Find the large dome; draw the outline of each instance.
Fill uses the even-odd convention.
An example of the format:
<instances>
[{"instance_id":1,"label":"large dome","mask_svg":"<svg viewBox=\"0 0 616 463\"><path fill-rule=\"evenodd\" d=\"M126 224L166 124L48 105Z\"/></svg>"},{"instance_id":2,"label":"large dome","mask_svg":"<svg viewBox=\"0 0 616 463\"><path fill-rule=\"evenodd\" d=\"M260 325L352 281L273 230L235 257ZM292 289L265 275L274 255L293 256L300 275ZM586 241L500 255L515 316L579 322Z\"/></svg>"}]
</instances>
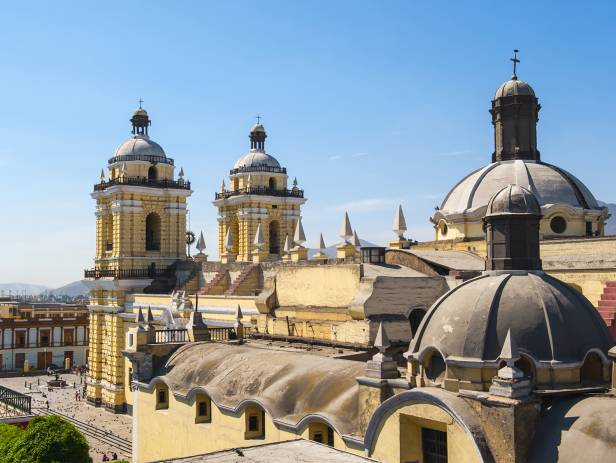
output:
<instances>
[{"instance_id":1,"label":"large dome","mask_svg":"<svg viewBox=\"0 0 616 463\"><path fill-rule=\"evenodd\" d=\"M606 354L613 343L605 324L592 304L580 293L561 281L540 271L518 271L487 272L456 287L436 302L426 314L410 347L410 355L417 359L432 348L437 349L445 359L476 361L494 361L498 359L509 330L520 351L546 367L561 363L583 362L587 353L594 349Z\"/></svg>"},{"instance_id":2,"label":"large dome","mask_svg":"<svg viewBox=\"0 0 616 463\"><path fill-rule=\"evenodd\" d=\"M571 174L557 167L541 162L526 160L511 160L495 162L473 172L457 184L449 193L444 200L440 209L441 214L465 214L483 216L489 200L495 193L510 184L517 184L527 189L533 193L542 207L557 204L564 204L575 208L592 209L601 209L593 195L584 184Z\"/></svg>"},{"instance_id":3,"label":"large dome","mask_svg":"<svg viewBox=\"0 0 616 463\"><path fill-rule=\"evenodd\" d=\"M165 153L162 147L157 143L151 140L148 136L142 135L135 135L120 145L116 151L115 158L126 155L135 156L147 156L166 157Z\"/></svg>"},{"instance_id":4,"label":"large dome","mask_svg":"<svg viewBox=\"0 0 616 463\"><path fill-rule=\"evenodd\" d=\"M243 156L235 163L234 168L237 169L247 167L269 167L280 168L280 164L275 158L260 150L251 150Z\"/></svg>"}]
</instances>

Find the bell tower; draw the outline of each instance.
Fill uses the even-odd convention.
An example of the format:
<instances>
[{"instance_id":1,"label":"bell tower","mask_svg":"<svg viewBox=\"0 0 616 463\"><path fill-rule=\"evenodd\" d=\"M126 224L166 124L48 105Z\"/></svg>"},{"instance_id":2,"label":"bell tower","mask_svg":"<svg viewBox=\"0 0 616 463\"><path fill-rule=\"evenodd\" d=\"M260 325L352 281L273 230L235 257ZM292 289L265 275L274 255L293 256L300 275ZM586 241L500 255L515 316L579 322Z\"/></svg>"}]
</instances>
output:
<instances>
[{"instance_id":1,"label":"bell tower","mask_svg":"<svg viewBox=\"0 0 616 463\"><path fill-rule=\"evenodd\" d=\"M93 269L85 270L84 283L90 288L90 336L88 401L116 412L125 412L127 403L125 362L121 352L125 347L125 333L124 320L132 320L131 316L120 316L126 309L125 303L131 293L144 291L156 278L166 274L175 262L186 260L186 228L187 198L191 195L190 182L184 179L182 170L175 178L175 164L172 158L167 157L162 147L149 138L150 117L140 104L130 119L132 126L131 137L119 146L114 155L108 160L107 175L101 169L100 178L91 195L96 200L96 251Z\"/></svg>"}]
</instances>

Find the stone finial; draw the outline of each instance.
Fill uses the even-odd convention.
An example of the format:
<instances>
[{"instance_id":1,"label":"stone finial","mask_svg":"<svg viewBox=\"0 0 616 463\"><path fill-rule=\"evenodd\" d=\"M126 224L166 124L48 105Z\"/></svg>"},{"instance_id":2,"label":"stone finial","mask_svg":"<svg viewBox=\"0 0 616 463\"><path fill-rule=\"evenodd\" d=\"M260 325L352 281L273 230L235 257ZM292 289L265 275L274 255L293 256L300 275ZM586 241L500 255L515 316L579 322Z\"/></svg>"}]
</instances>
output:
<instances>
[{"instance_id":1,"label":"stone finial","mask_svg":"<svg viewBox=\"0 0 616 463\"><path fill-rule=\"evenodd\" d=\"M302 244L306 242L306 238L303 226L302 224L301 217L300 217L297 222L293 240L298 246L302 246Z\"/></svg>"},{"instance_id":2,"label":"stone finial","mask_svg":"<svg viewBox=\"0 0 616 463\"><path fill-rule=\"evenodd\" d=\"M181 167L178 175L180 179L184 179L183 178L185 174L184 173L183 167Z\"/></svg>"},{"instance_id":3,"label":"stone finial","mask_svg":"<svg viewBox=\"0 0 616 463\"><path fill-rule=\"evenodd\" d=\"M228 227L227 230L224 243L224 246L227 251L230 252L233 250L234 242L233 244L233 239L231 231L231 227Z\"/></svg>"},{"instance_id":4,"label":"stone finial","mask_svg":"<svg viewBox=\"0 0 616 463\"><path fill-rule=\"evenodd\" d=\"M102 184L105 180L105 177L104 168L101 168L100 177L100 181Z\"/></svg>"},{"instance_id":5,"label":"stone finial","mask_svg":"<svg viewBox=\"0 0 616 463\"><path fill-rule=\"evenodd\" d=\"M224 177L221 183L220 192L220 193L224 193L226 188Z\"/></svg>"},{"instance_id":6,"label":"stone finial","mask_svg":"<svg viewBox=\"0 0 616 463\"><path fill-rule=\"evenodd\" d=\"M326 246L324 240L322 232L320 235L319 244L319 251L322 253L324 253L326 249Z\"/></svg>"},{"instance_id":7,"label":"stone finial","mask_svg":"<svg viewBox=\"0 0 616 463\"><path fill-rule=\"evenodd\" d=\"M289 235L287 234L285 239L284 248L283 248L285 253L288 254L289 254L291 250L291 246L290 239Z\"/></svg>"},{"instance_id":8,"label":"stone finial","mask_svg":"<svg viewBox=\"0 0 616 463\"><path fill-rule=\"evenodd\" d=\"M147 324L149 325L153 325L154 320L151 308L152 307L148 306L147 317Z\"/></svg>"},{"instance_id":9,"label":"stone finial","mask_svg":"<svg viewBox=\"0 0 616 463\"><path fill-rule=\"evenodd\" d=\"M392 228L394 232L398 237L400 239L404 239L404 235L407 230L407 227L403 211L401 205L399 205L396 213L394 219L393 227Z\"/></svg>"},{"instance_id":10,"label":"stone finial","mask_svg":"<svg viewBox=\"0 0 616 463\"><path fill-rule=\"evenodd\" d=\"M265 244L265 241L261 223L259 223L255 234L254 243L257 249L261 250Z\"/></svg>"},{"instance_id":11,"label":"stone finial","mask_svg":"<svg viewBox=\"0 0 616 463\"><path fill-rule=\"evenodd\" d=\"M120 174L120 177L125 177L127 172L127 166L125 161L124 163L122 163Z\"/></svg>"},{"instance_id":12,"label":"stone finial","mask_svg":"<svg viewBox=\"0 0 616 463\"><path fill-rule=\"evenodd\" d=\"M142 309L140 306L137 316L137 320L136 321L138 326L138 330L141 331L145 330L144 329L145 321Z\"/></svg>"},{"instance_id":13,"label":"stone finial","mask_svg":"<svg viewBox=\"0 0 616 463\"><path fill-rule=\"evenodd\" d=\"M379 322L379 325L376 337L374 342L374 346L378 349L381 354L384 354L388 347L390 347L390 342L382 322Z\"/></svg>"},{"instance_id":14,"label":"stone finial","mask_svg":"<svg viewBox=\"0 0 616 463\"><path fill-rule=\"evenodd\" d=\"M293 188L298 188L298 182L296 176L293 181Z\"/></svg>"},{"instance_id":15,"label":"stone finial","mask_svg":"<svg viewBox=\"0 0 616 463\"><path fill-rule=\"evenodd\" d=\"M341 227L339 236L346 242L348 243L353 237L353 231L350 222L348 214L348 212L345 212L344 218Z\"/></svg>"},{"instance_id":16,"label":"stone finial","mask_svg":"<svg viewBox=\"0 0 616 463\"><path fill-rule=\"evenodd\" d=\"M358 248L361 247L361 243L358 237L356 230L354 230L353 235L353 240L352 244L356 247Z\"/></svg>"},{"instance_id":17,"label":"stone finial","mask_svg":"<svg viewBox=\"0 0 616 463\"><path fill-rule=\"evenodd\" d=\"M250 189L252 181L250 172L247 177L246 185L248 189L249 187Z\"/></svg>"},{"instance_id":18,"label":"stone finial","mask_svg":"<svg viewBox=\"0 0 616 463\"><path fill-rule=\"evenodd\" d=\"M196 245L197 250L199 250L200 254L203 254L203 252L206 248L206 244L205 244L203 232L201 230L199 238Z\"/></svg>"},{"instance_id":19,"label":"stone finial","mask_svg":"<svg viewBox=\"0 0 616 463\"><path fill-rule=\"evenodd\" d=\"M243 318L243 316L241 308L239 304L238 303L235 313L234 317L236 321L237 322L241 322L241 321Z\"/></svg>"},{"instance_id":20,"label":"stone finial","mask_svg":"<svg viewBox=\"0 0 616 463\"><path fill-rule=\"evenodd\" d=\"M511 334L511 330L508 330L504 344L498 360L504 361L506 365L498 370L497 376L492 379L492 384L490 387L489 392L494 395L512 398L519 398L528 396L531 391L531 385L529 380L524 377L524 373L518 368L515 365L516 360L520 359L520 355L514 339Z\"/></svg>"}]
</instances>

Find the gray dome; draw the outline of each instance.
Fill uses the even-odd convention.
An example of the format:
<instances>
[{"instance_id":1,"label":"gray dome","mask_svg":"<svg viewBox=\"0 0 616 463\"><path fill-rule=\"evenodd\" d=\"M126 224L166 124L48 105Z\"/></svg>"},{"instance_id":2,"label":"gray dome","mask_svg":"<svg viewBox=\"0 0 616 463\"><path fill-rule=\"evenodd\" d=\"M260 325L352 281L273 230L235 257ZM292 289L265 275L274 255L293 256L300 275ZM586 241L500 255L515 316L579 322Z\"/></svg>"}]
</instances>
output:
<instances>
[{"instance_id":1,"label":"gray dome","mask_svg":"<svg viewBox=\"0 0 616 463\"><path fill-rule=\"evenodd\" d=\"M145 135L135 135L120 145L116 151L115 156L116 157L127 155L145 155L161 157L166 157L165 153L162 147Z\"/></svg>"},{"instance_id":2,"label":"gray dome","mask_svg":"<svg viewBox=\"0 0 616 463\"><path fill-rule=\"evenodd\" d=\"M502 84L496 91L494 99L505 97L512 96L524 95L535 96L534 90L532 88L527 82L519 80L517 79L512 79Z\"/></svg>"},{"instance_id":3,"label":"gray dome","mask_svg":"<svg viewBox=\"0 0 616 463\"><path fill-rule=\"evenodd\" d=\"M259 123L255 124L254 124L251 129L250 132L254 133L255 132L265 132L264 126Z\"/></svg>"},{"instance_id":4,"label":"gray dome","mask_svg":"<svg viewBox=\"0 0 616 463\"><path fill-rule=\"evenodd\" d=\"M485 273L454 288L435 303L424 317L410 348L413 357L421 355L426 349L437 348L445 358L454 357L461 360L494 361L498 359L509 329L520 351L541 362L582 362L590 349L598 349L606 355L613 342L604 322L590 302L580 293L561 281L542 272L510 271L485 272Z\"/></svg>"},{"instance_id":5,"label":"gray dome","mask_svg":"<svg viewBox=\"0 0 616 463\"><path fill-rule=\"evenodd\" d=\"M541 215L540 207L534 195L528 190L517 185L508 185L493 196L487 205L486 216L505 214L528 214Z\"/></svg>"},{"instance_id":6,"label":"gray dome","mask_svg":"<svg viewBox=\"0 0 616 463\"><path fill-rule=\"evenodd\" d=\"M235 163L234 168L235 169L246 167L269 167L280 168L280 164L275 158L260 150L253 149L243 156Z\"/></svg>"},{"instance_id":7,"label":"gray dome","mask_svg":"<svg viewBox=\"0 0 616 463\"><path fill-rule=\"evenodd\" d=\"M588 209L600 209L595 198L585 185L575 177L562 169L545 163L528 160L512 160L495 162L471 173L456 185L445 198L440 209L443 214L454 213L471 213L475 211L481 215L493 195L500 190L510 184L516 184L531 191L536 197L541 206L556 204L564 204L574 207Z\"/></svg>"}]
</instances>

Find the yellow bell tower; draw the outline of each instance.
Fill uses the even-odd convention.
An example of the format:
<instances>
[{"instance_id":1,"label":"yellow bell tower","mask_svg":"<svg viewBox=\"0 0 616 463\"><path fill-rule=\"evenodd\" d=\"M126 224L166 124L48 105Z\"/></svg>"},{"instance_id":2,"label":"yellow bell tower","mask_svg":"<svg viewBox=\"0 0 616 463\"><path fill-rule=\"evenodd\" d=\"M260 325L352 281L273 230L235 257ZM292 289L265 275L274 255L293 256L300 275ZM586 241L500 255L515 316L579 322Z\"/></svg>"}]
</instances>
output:
<instances>
[{"instance_id":1,"label":"yellow bell tower","mask_svg":"<svg viewBox=\"0 0 616 463\"><path fill-rule=\"evenodd\" d=\"M265 151L266 130L259 121L250 129L250 151L239 159L230 171L228 190L223 180L220 192L216 193L213 203L219 210L218 243L219 254L223 262L277 260L281 258L286 237L292 239L296 224L301 215L300 207L306 202L303 190L299 189L295 179L292 188L288 189L288 177L286 168L280 166L279 162Z\"/></svg>"},{"instance_id":2,"label":"yellow bell tower","mask_svg":"<svg viewBox=\"0 0 616 463\"><path fill-rule=\"evenodd\" d=\"M122 413L126 408L125 374L124 359L121 353L125 346L125 329L122 315L127 294L143 291L157 278L173 273L171 266L175 263L186 259L186 228L187 198L191 195L190 182L185 180L181 168L177 179L174 175L174 160L166 156L163 148L149 137L150 118L140 105L131 118L132 136L118 147L115 154L108 162L108 179L101 170L100 182L94 186L92 196L96 201L96 252L94 269L85 271L85 282L90 289L90 332L88 401Z\"/></svg>"}]
</instances>

